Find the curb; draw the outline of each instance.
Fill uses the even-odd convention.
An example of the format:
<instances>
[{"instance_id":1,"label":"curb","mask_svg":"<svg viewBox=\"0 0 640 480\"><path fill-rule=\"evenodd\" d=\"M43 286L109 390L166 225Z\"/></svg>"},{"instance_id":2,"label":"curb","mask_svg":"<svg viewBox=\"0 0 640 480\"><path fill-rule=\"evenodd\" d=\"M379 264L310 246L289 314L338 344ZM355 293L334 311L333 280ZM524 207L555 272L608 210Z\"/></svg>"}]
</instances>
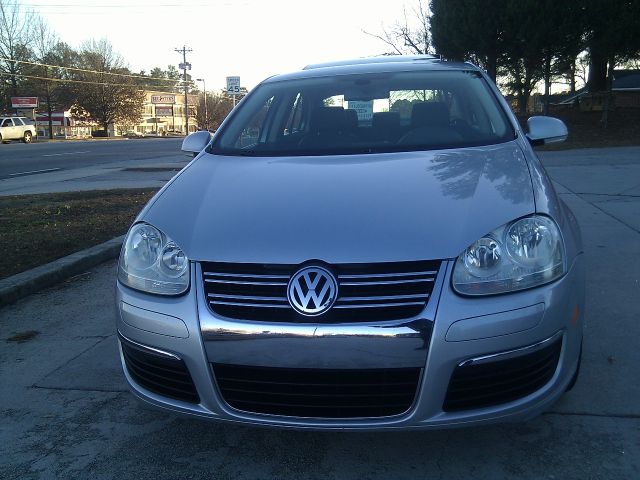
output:
<instances>
[{"instance_id":1,"label":"curb","mask_svg":"<svg viewBox=\"0 0 640 480\"><path fill-rule=\"evenodd\" d=\"M47 264L25 271L4 279L0 280L0 307L14 303L20 299L61 282L72 276L84 273L87 269L117 257L124 239L124 235L112 239L103 243L61 258Z\"/></svg>"}]
</instances>

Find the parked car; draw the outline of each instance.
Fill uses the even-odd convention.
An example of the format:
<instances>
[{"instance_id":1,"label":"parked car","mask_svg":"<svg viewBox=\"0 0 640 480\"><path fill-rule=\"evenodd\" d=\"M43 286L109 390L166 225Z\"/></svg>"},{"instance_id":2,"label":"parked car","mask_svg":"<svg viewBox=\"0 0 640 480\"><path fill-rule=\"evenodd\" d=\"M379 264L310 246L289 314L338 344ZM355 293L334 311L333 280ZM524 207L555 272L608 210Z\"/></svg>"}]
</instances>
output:
<instances>
[{"instance_id":1,"label":"parked car","mask_svg":"<svg viewBox=\"0 0 640 480\"><path fill-rule=\"evenodd\" d=\"M127 138L131 138L135 139L140 138L144 138L145 136L144 134L139 132L133 131L128 131L123 134L123 137Z\"/></svg>"},{"instance_id":2,"label":"parked car","mask_svg":"<svg viewBox=\"0 0 640 480\"><path fill-rule=\"evenodd\" d=\"M91 136L94 138L104 138L109 136L109 132L108 131L103 129L98 129L100 130L94 130L91 132Z\"/></svg>"},{"instance_id":3,"label":"parked car","mask_svg":"<svg viewBox=\"0 0 640 480\"><path fill-rule=\"evenodd\" d=\"M584 309L584 259L580 231L574 216L558 195L531 145L562 141L568 132L561 120L532 116L525 133L491 79L473 65L419 56L378 58L309 66L299 72L271 77L256 87L231 113L213 138L205 130L186 137L181 150L198 155L140 213L126 236L119 262L117 288L117 326L123 371L134 394L153 405L204 418L249 424L322 429L386 429L439 428L528 419L547 409L576 381L580 363Z\"/></svg>"},{"instance_id":4,"label":"parked car","mask_svg":"<svg viewBox=\"0 0 640 480\"><path fill-rule=\"evenodd\" d=\"M36 129L31 120L25 117L6 116L4 117L0 117L0 143L5 143L12 140L20 140L26 143L31 143L35 135L36 137Z\"/></svg>"}]
</instances>

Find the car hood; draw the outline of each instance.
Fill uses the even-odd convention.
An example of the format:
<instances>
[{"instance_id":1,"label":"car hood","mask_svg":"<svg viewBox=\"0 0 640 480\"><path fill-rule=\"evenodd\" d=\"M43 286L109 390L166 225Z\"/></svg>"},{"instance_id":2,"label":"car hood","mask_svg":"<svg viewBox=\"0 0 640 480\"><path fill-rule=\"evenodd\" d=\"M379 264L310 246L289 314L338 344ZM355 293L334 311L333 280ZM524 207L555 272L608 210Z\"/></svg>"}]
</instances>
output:
<instances>
[{"instance_id":1,"label":"car hood","mask_svg":"<svg viewBox=\"0 0 640 480\"><path fill-rule=\"evenodd\" d=\"M516 141L500 145L437 151L313 157L232 157L203 154L179 174L141 215L140 219L155 225L176 242L192 260L211 261L296 264L310 260L318 260L330 263L352 263L455 258L471 243L502 224L536 211L528 165Z\"/></svg>"}]
</instances>

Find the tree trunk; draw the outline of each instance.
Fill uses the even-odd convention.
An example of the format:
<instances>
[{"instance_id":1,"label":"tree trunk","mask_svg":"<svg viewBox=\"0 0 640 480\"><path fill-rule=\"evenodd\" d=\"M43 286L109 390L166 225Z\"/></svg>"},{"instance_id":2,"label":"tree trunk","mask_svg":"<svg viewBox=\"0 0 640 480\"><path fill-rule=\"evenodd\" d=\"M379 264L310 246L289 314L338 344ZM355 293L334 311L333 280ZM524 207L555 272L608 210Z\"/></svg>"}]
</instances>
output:
<instances>
[{"instance_id":1,"label":"tree trunk","mask_svg":"<svg viewBox=\"0 0 640 480\"><path fill-rule=\"evenodd\" d=\"M549 97L550 93L551 77L551 58L549 54L546 54L544 62L544 70L543 74L544 78L544 101L543 114L548 116L549 110Z\"/></svg>"},{"instance_id":2,"label":"tree trunk","mask_svg":"<svg viewBox=\"0 0 640 480\"><path fill-rule=\"evenodd\" d=\"M46 79L45 82L45 93L47 105L48 121L48 125L49 139L53 139L54 137L52 129L53 127L51 97L50 84ZM45 78L48 78L48 67L44 67L44 74ZM62 120L63 129L64 127L64 117Z\"/></svg>"},{"instance_id":3,"label":"tree trunk","mask_svg":"<svg viewBox=\"0 0 640 480\"><path fill-rule=\"evenodd\" d=\"M49 134L49 138L52 139L54 138L52 128L53 127L52 114L51 100L48 94L47 97L47 106L48 118ZM64 127L64 116L62 119L63 129Z\"/></svg>"},{"instance_id":4,"label":"tree trunk","mask_svg":"<svg viewBox=\"0 0 640 480\"><path fill-rule=\"evenodd\" d=\"M490 54L487 58L487 73L494 83L496 82L497 76L497 56L493 54Z\"/></svg>"},{"instance_id":5,"label":"tree trunk","mask_svg":"<svg viewBox=\"0 0 640 480\"><path fill-rule=\"evenodd\" d=\"M612 105L612 90L613 78L615 66L615 58L613 57L608 60L608 68L606 82L606 88L607 92L605 98L601 119L600 121L602 128L606 129L608 127L609 111Z\"/></svg>"},{"instance_id":6,"label":"tree trunk","mask_svg":"<svg viewBox=\"0 0 640 480\"><path fill-rule=\"evenodd\" d=\"M606 89L607 69L607 57L601 52L597 46L591 45L589 49L590 53L589 76L588 75L587 87L590 93L594 93L599 91L603 91Z\"/></svg>"},{"instance_id":7,"label":"tree trunk","mask_svg":"<svg viewBox=\"0 0 640 480\"><path fill-rule=\"evenodd\" d=\"M519 113L523 115L527 113L527 99L525 93L523 89L519 89L517 96L518 102L518 109Z\"/></svg>"},{"instance_id":8,"label":"tree trunk","mask_svg":"<svg viewBox=\"0 0 640 480\"><path fill-rule=\"evenodd\" d=\"M570 93L575 95L576 91L576 62L575 57L571 62L570 64L569 71L570 78L569 79L570 89Z\"/></svg>"}]
</instances>

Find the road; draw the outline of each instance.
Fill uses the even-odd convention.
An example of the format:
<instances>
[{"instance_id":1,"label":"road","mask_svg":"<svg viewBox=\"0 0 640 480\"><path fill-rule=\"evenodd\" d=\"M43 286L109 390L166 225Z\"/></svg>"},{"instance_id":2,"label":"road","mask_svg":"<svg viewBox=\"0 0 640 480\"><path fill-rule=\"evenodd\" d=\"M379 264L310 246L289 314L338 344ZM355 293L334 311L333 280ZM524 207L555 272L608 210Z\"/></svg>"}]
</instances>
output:
<instances>
[{"instance_id":1,"label":"road","mask_svg":"<svg viewBox=\"0 0 640 480\"><path fill-rule=\"evenodd\" d=\"M116 263L111 261L65 283L0 310L0 479L72 478L89 479L135 478L141 480L220 478L225 479L532 479L640 479L640 385L637 368L640 364L638 302L640 295L640 148L577 152L544 153L544 158L560 195L575 212L583 230L587 268L587 293L584 352L581 375L575 387L546 413L526 423L443 431L372 433L286 431L210 423L149 409L127 392L117 359L114 319L113 290Z\"/></svg>"},{"instance_id":2,"label":"road","mask_svg":"<svg viewBox=\"0 0 640 480\"><path fill-rule=\"evenodd\" d=\"M31 144L16 142L0 145L0 195L10 195L139 186L161 186L190 159L180 152L181 138L151 138L149 139L127 139L72 141L35 142Z\"/></svg>"}]
</instances>

